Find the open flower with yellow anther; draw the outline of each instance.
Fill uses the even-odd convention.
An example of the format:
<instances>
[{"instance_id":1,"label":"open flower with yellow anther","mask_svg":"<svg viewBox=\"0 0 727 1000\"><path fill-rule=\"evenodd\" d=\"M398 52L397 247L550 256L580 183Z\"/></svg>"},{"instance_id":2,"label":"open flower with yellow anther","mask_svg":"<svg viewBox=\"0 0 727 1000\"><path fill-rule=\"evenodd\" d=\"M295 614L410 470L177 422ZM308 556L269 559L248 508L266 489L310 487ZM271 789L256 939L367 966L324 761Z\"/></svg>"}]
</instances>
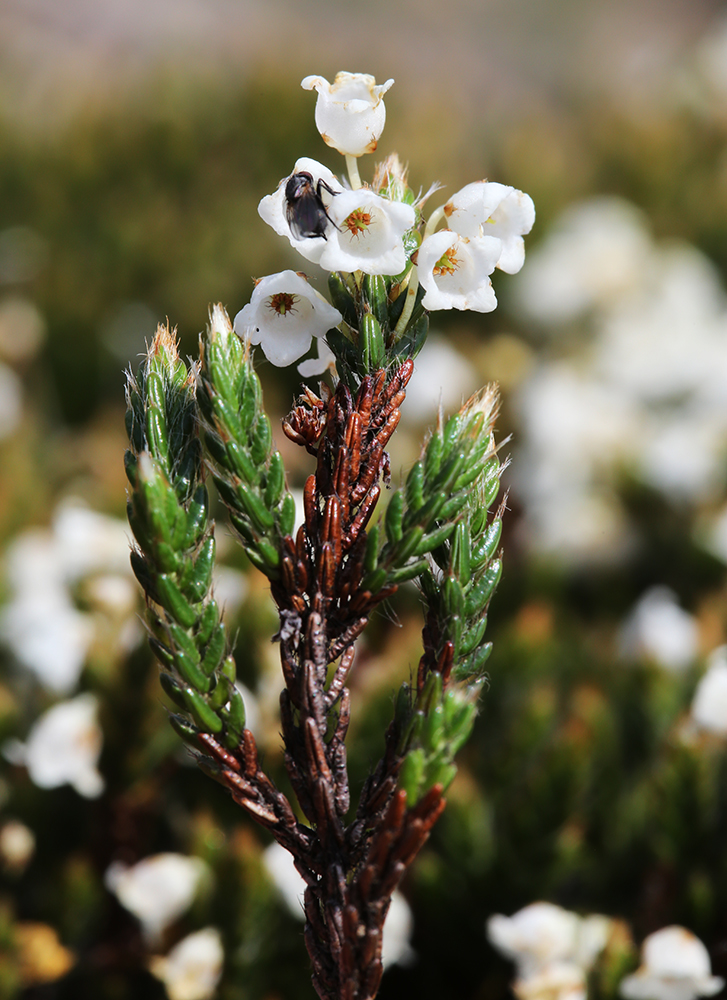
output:
<instances>
[{"instance_id":1,"label":"open flower with yellow anther","mask_svg":"<svg viewBox=\"0 0 727 1000\"><path fill-rule=\"evenodd\" d=\"M345 191L337 196L330 208L330 217L337 228L333 228L319 261L320 265L330 271L360 272L375 275L395 275L403 271L408 263L403 241L404 234L415 225L416 216L413 206L384 198L368 189Z\"/></svg>"},{"instance_id":2,"label":"open flower with yellow anther","mask_svg":"<svg viewBox=\"0 0 727 1000\"><path fill-rule=\"evenodd\" d=\"M441 230L425 238L418 252L417 261L420 283L426 291L422 305L429 310L447 309L470 310L480 312L490 312L496 308L497 301L489 276L493 272L502 251L502 245L499 239L489 236L467 238L451 230Z\"/></svg>"},{"instance_id":3,"label":"open flower with yellow anther","mask_svg":"<svg viewBox=\"0 0 727 1000\"><path fill-rule=\"evenodd\" d=\"M477 181L467 185L455 194L443 207L449 228L466 237L473 238L485 235L499 238L502 243L501 255L496 266L509 274L514 274L522 268L524 261L524 242L522 237L531 231L535 218L535 209L530 196L510 186L486 181Z\"/></svg>"},{"instance_id":4,"label":"open flower with yellow anther","mask_svg":"<svg viewBox=\"0 0 727 1000\"><path fill-rule=\"evenodd\" d=\"M288 270L261 278L256 284L250 302L235 316L234 329L238 335L252 344L260 344L269 361L279 367L290 365L309 351L313 337L323 337L327 331L341 322L342 314L323 298L300 273Z\"/></svg>"},{"instance_id":5,"label":"open flower with yellow anther","mask_svg":"<svg viewBox=\"0 0 727 1000\"><path fill-rule=\"evenodd\" d=\"M382 85L376 85L375 78L369 74L339 72L332 84L320 76L307 76L301 83L302 88L318 92L315 113L316 126L327 144L345 155L357 157L375 151L386 120L385 106L382 98L394 82L392 78Z\"/></svg>"}]
</instances>

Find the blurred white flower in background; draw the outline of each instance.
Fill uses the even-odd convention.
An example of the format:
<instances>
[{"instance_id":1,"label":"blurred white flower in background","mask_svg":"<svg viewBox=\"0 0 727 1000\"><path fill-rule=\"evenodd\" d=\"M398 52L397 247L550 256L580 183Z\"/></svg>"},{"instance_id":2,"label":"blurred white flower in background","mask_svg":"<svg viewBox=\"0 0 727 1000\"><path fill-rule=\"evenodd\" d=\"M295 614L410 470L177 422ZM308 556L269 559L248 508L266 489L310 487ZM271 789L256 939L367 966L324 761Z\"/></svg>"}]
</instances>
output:
<instances>
[{"instance_id":1,"label":"blurred white flower in background","mask_svg":"<svg viewBox=\"0 0 727 1000\"><path fill-rule=\"evenodd\" d=\"M305 883L302 877L295 868L292 855L275 841L263 851L262 859L265 869L278 890L292 915L302 920L304 919L303 902Z\"/></svg>"},{"instance_id":2,"label":"blurred white flower in background","mask_svg":"<svg viewBox=\"0 0 727 1000\"><path fill-rule=\"evenodd\" d=\"M695 68L698 80L707 90L706 98L714 101L713 111L719 115L724 115L724 103L727 98L727 17L723 16L713 20L704 36L698 44L695 51Z\"/></svg>"},{"instance_id":3,"label":"blurred white flower in background","mask_svg":"<svg viewBox=\"0 0 727 1000\"><path fill-rule=\"evenodd\" d=\"M514 484L525 510L525 538L532 550L561 555L567 561L620 560L635 540L619 495L621 482L636 479L662 494L668 504L706 505L721 494L727 480L727 296L715 266L693 245L653 241L639 210L618 199L600 198L569 209L533 253L515 287L522 312L556 336L566 323L574 324L549 358L517 388L512 401L521 426L513 469ZM588 515L596 518L596 525L588 525Z\"/></svg>"},{"instance_id":4,"label":"blurred white flower in background","mask_svg":"<svg viewBox=\"0 0 727 1000\"><path fill-rule=\"evenodd\" d=\"M73 590L83 581L86 585L85 599L100 613L116 621L127 647L141 640L142 632L136 622L138 589L129 565L129 531L126 523L91 510L76 500L70 499L58 506L50 529L30 529L16 536L6 551L6 575L13 594L0 615L0 635L19 662L32 671L48 690L61 694L69 693L76 687L95 633L93 614L76 609Z\"/></svg>"},{"instance_id":5,"label":"blurred white flower in background","mask_svg":"<svg viewBox=\"0 0 727 1000\"><path fill-rule=\"evenodd\" d=\"M14 433L20 425L22 417L23 401L23 392L21 380L11 368L4 364L0 363L0 439L8 437Z\"/></svg>"},{"instance_id":6,"label":"blurred white flower in background","mask_svg":"<svg viewBox=\"0 0 727 1000\"><path fill-rule=\"evenodd\" d=\"M707 662L707 669L697 685L691 707L690 722L698 729L722 737L727 736L727 646L721 646L711 653Z\"/></svg>"},{"instance_id":7,"label":"blurred white flower in background","mask_svg":"<svg viewBox=\"0 0 727 1000\"><path fill-rule=\"evenodd\" d=\"M16 296L10 296L0 301L0 357L11 362L23 362L35 357L44 340L46 332L46 323L39 309L31 300Z\"/></svg>"},{"instance_id":8,"label":"blurred white flower in background","mask_svg":"<svg viewBox=\"0 0 727 1000\"><path fill-rule=\"evenodd\" d=\"M680 926L669 926L648 936L642 944L642 964L635 973L626 977L620 985L620 993L627 1000L694 1000L701 996L712 996L721 990L725 982L721 977L712 976L709 955L704 945L694 934Z\"/></svg>"},{"instance_id":9,"label":"blurred white flower in background","mask_svg":"<svg viewBox=\"0 0 727 1000\"><path fill-rule=\"evenodd\" d=\"M415 360L415 376L407 386L406 406L402 407L402 424L435 423L440 406L445 414L457 411L480 385L476 369L469 360L444 337L430 333L427 339L426 350L421 352Z\"/></svg>"},{"instance_id":10,"label":"blurred white flower in background","mask_svg":"<svg viewBox=\"0 0 727 1000\"><path fill-rule=\"evenodd\" d=\"M521 430L518 457L511 471L512 482L527 506L524 526L528 543L538 551L558 553L564 559L617 559L627 548L630 539L614 493L613 469L627 466L630 462L638 414L628 397L582 371L568 360L543 364L514 393L513 403Z\"/></svg>"},{"instance_id":11,"label":"blurred white flower in background","mask_svg":"<svg viewBox=\"0 0 727 1000\"><path fill-rule=\"evenodd\" d=\"M0 829L0 860L5 868L15 873L23 872L35 852L36 840L35 834L23 823L16 819L7 819Z\"/></svg>"},{"instance_id":12,"label":"blurred white flower in background","mask_svg":"<svg viewBox=\"0 0 727 1000\"><path fill-rule=\"evenodd\" d=\"M516 979L512 989L521 1000L585 1000L586 975L607 943L613 922L605 916L593 915L583 918L556 905L545 902L537 902L527 906L510 917L496 913L487 920L486 928L489 940L503 955L515 963Z\"/></svg>"},{"instance_id":13,"label":"blurred white flower in background","mask_svg":"<svg viewBox=\"0 0 727 1000\"><path fill-rule=\"evenodd\" d=\"M560 325L598 307L609 308L617 303L638 284L645 263L651 255L652 247L645 216L634 206L618 198L600 197L568 208L551 228L545 240L529 251L527 268L523 271L518 284L518 305L528 317L557 331Z\"/></svg>"},{"instance_id":14,"label":"blurred white flower in background","mask_svg":"<svg viewBox=\"0 0 727 1000\"><path fill-rule=\"evenodd\" d=\"M203 880L210 878L210 871L205 862L198 858L172 853L162 853L150 856L131 866L115 861L107 870L105 876L106 887L117 896L119 902L140 921L145 939L150 943L158 941L164 930L189 908Z\"/></svg>"},{"instance_id":15,"label":"blurred white flower in background","mask_svg":"<svg viewBox=\"0 0 727 1000\"><path fill-rule=\"evenodd\" d=\"M725 296L716 267L696 247L679 243L654 244L633 275L631 292L616 299L604 313L598 326L593 362L595 370L611 383L619 385L634 398L646 403L672 399L686 392L700 392L718 379L727 359L724 334ZM718 371L712 369L717 361Z\"/></svg>"},{"instance_id":16,"label":"blurred white flower in background","mask_svg":"<svg viewBox=\"0 0 727 1000\"><path fill-rule=\"evenodd\" d=\"M553 962L527 977L518 979L512 986L513 991L520 1000L586 1000L586 977L583 969L573 963L565 962Z\"/></svg>"},{"instance_id":17,"label":"blurred white flower in background","mask_svg":"<svg viewBox=\"0 0 727 1000\"><path fill-rule=\"evenodd\" d=\"M652 660L668 670L676 672L686 669L698 655L699 636L697 620L679 605L676 594L669 588L662 586L654 586L644 593L633 609L622 627L620 639L621 653L626 658Z\"/></svg>"},{"instance_id":18,"label":"blurred white flower in background","mask_svg":"<svg viewBox=\"0 0 727 1000\"><path fill-rule=\"evenodd\" d=\"M406 965L415 961L416 955L411 946L410 940L413 929L413 918L411 910L405 898L399 891L395 890L392 897L384 928L382 946L382 960L385 967L395 964ZM300 920L304 920L303 899L305 888L304 880L295 867L291 854L275 841L263 851L262 859L265 869L281 895L291 914Z\"/></svg>"},{"instance_id":19,"label":"blurred white flower in background","mask_svg":"<svg viewBox=\"0 0 727 1000\"><path fill-rule=\"evenodd\" d=\"M187 936L177 943L166 956L153 956L149 964L150 971L163 982L170 1000L209 1000L213 997L222 972L224 954L220 933L216 928L208 927Z\"/></svg>"},{"instance_id":20,"label":"blurred white flower in background","mask_svg":"<svg viewBox=\"0 0 727 1000\"><path fill-rule=\"evenodd\" d=\"M25 743L13 739L4 745L3 754L13 763L26 766L32 782L42 788L55 788L68 783L81 795L87 798L97 798L104 790L104 781L97 768L102 745L102 732L97 720L98 702L95 695L84 693L71 700L56 704L39 718L32 727Z\"/></svg>"}]
</instances>

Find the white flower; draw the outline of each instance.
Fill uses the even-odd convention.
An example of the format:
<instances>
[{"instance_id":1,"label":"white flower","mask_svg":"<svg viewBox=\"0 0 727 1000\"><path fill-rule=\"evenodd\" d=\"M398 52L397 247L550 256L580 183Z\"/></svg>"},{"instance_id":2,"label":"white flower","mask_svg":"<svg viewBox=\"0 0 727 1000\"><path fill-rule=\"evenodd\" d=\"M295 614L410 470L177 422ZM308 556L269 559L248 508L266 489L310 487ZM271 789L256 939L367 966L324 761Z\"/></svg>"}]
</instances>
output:
<instances>
[{"instance_id":1,"label":"white flower","mask_svg":"<svg viewBox=\"0 0 727 1000\"><path fill-rule=\"evenodd\" d=\"M712 976L709 955L704 945L694 934L682 927L670 926L657 931L646 938L642 946L642 964L636 972L623 980L620 987L621 995L629 1000L693 1000L697 997L715 995L725 984L721 977Z\"/></svg>"},{"instance_id":2,"label":"white flower","mask_svg":"<svg viewBox=\"0 0 727 1000\"><path fill-rule=\"evenodd\" d=\"M502 249L502 242L491 235L469 239L451 230L444 229L426 237L418 251L417 263L419 271L419 279L426 292L423 301L424 308L429 310L446 309L472 310L480 312L488 312L496 309L497 301L489 277L498 262Z\"/></svg>"},{"instance_id":3,"label":"white flower","mask_svg":"<svg viewBox=\"0 0 727 1000\"><path fill-rule=\"evenodd\" d=\"M521 1000L586 1000L586 977L583 969L572 962L553 962L525 978L518 978L512 985L514 994Z\"/></svg>"},{"instance_id":4,"label":"white flower","mask_svg":"<svg viewBox=\"0 0 727 1000\"><path fill-rule=\"evenodd\" d=\"M588 971L606 944L612 925L610 919L600 915L593 915L583 918L554 904L538 902L527 906L510 917L497 913L488 919L486 927L488 938L499 951L515 963L519 981L525 981L547 969L573 966L583 971ZM572 986L574 979L570 973L565 978Z\"/></svg>"},{"instance_id":5,"label":"white flower","mask_svg":"<svg viewBox=\"0 0 727 1000\"><path fill-rule=\"evenodd\" d=\"M578 915L553 904L540 901L527 906L510 917L495 913L488 919L486 927L489 940L501 952L515 963L520 978L524 978L551 963L568 959L574 951L579 923Z\"/></svg>"},{"instance_id":6,"label":"white flower","mask_svg":"<svg viewBox=\"0 0 727 1000\"><path fill-rule=\"evenodd\" d=\"M35 834L24 824L16 819L8 819L0 830L0 857L5 866L16 872L21 872L27 865L34 853L36 844Z\"/></svg>"},{"instance_id":7,"label":"white flower","mask_svg":"<svg viewBox=\"0 0 727 1000\"><path fill-rule=\"evenodd\" d=\"M292 915L302 920L304 919L303 898L305 887L305 882L294 866L292 855L276 842L272 842L263 853L262 858L265 869L278 890Z\"/></svg>"},{"instance_id":8,"label":"white flower","mask_svg":"<svg viewBox=\"0 0 727 1000\"><path fill-rule=\"evenodd\" d=\"M102 745L102 733L97 721L98 702L94 695L87 693L54 706L38 719L31 729L25 745L16 741L4 747L5 755L15 763L25 764L32 782L42 788L54 788L68 783L81 795L87 798L97 798L104 789L104 781L96 768Z\"/></svg>"},{"instance_id":9,"label":"white flower","mask_svg":"<svg viewBox=\"0 0 727 1000\"><path fill-rule=\"evenodd\" d=\"M256 284L250 301L235 317L234 328L238 336L247 339L253 344L261 344L263 351L270 362L279 367L290 365L309 350L313 336L322 337L327 331L341 322L342 314L329 303L297 272L288 270L261 278Z\"/></svg>"},{"instance_id":10,"label":"white flower","mask_svg":"<svg viewBox=\"0 0 727 1000\"><path fill-rule=\"evenodd\" d=\"M161 853L146 858L129 868L121 862L115 862L106 870L105 881L107 888L115 894L123 906L139 919L146 939L151 942L157 941L165 929L190 907L201 881L208 873L208 867L201 859L173 853Z\"/></svg>"},{"instance_id":11,"label":"white flower","mask_svg":"<svg viewBox=\"0 0 727 1000\"><path fill-rule=\"evenodd\" d=\"M318 359L308 359L300 363L297 367L300 374L305 378L323 374L328 370L335 367L336 358L334 354L330 349L324 338L318 338L317 343Z\"/></svg>"},{"instance_id":12,"label":"white flower","mask_svg":"<svg viewBox=\"0 0 727 1000\"><path fill-rule=\"evenodd\" d=\"M320 266L330 271L341 270L351 272L358 270L375 275L393 275L401 273L405 269L407 260L402 238L405 233L414 226L416 216L414 208L410 205L389 200L368 189L345 190L334 198L328 209L330 217L335 225L328 236L318 262Z\"/></svg>"},{"instance_id":13,"label":"white flower","mask_svg":"<svg viewBox=\"0 0 727 1000\"><path fill-rule=\"evenodd\" d=\"M70 498L57 507L53 520L53 531L65 577L72 582L92 573L103 572L113 572L132 578L129 559L129 530L127 522L104 515L87 507L78 499Z\"/></svg>"},{"instance_id":14,"label":"white flower","mask_svg":"<svg viewBox=\"0 0 727 1000\"><path fill-rule=\"evenodd\" d=\"M278 890L292 915L301 920L305 919L303 904L305 885L304 880L295 867L292 855L275 841L264 851L262 856L264 867ZM382 946L382 960L385 966L398 963L404 965L411 963L414 957L409 941L411 935L413 922L410 908L403 895L396 890L392 896L391 903L384 927Z\"/></svg>"},{"instance_id":15,"label":"white flower","mask_svg":"<svg viewBox=\"0 0 727 1000\"><path fill-rule=\"evenodd\" d=\"M300 239L293 234L287 216L287 201L285 196L286 186L292 175L299 173L309 173L315 190L320 179L337 194L332 196L325 188L321 188L321 197L327 211L343 189L339 181L327 167L317 161L307 157L302 157L296 161L292 174L282 179L274 193L263 198L258 205L258 212L263 221L270 225L276 233L287 237L291 245L295 249L306 259L317 264L326 246L326 241L330 233L335 231L332 222L326 233L326 237L308 237Z\"/></svg>"},{"instance_id":16,"label":"white flower","mask_svg":"<svg viewBox=\"0 0 727 1000\"><path fill-rule=\"evenodd\" d=\"M413 930L413 916L411 908L402 893L396 889L392 895L384 927L382 943L382 963L385 969L394 964L405 966L413 964L416 960L416 953L410 943Z\"/></svg>"},{"instance_id":17,"label":"white flower","mask_svg":"<svg viewBox=\"0 0 727 1000\"><path fill-rule=\"evenodd\" d=\"M652 244L643 213L629 203L613 197L601 197L569 207L552 228L547 237L529 255L529 263L518 283L520 304L524 312L538 322L550 325L556 331L565 323L573 320L593 307L607 307L620 303L629 292L641 282L652 253Z\"/></svg>"},{"instance_id":18,"label":"white flower","mask_svg":"<svg viewBox=\"0 0 727 1000\"><path fill-rule=\"evenodd\" d=\"M21 380L12 369L0 362L0 438L9 437L19 426L22 418L23 400L23 392Z\"/></svg>"},{"instance_id":19,"label":"white flower","mask_svg":"<svg viewBox=\"0 0 727 1000\"><path fill-rule=\"evenodd\" d=\"M478 181L465 186L444 206L449 228L469 238L487 235L499 238L502 242L502 250L496 266L509 274L517 273L523 266L525 254L523 236L531 231L535 218L534 205L530 196L510 186L486 181Z\"/></svg>"},{"instance_id":20,"label":"white flower","mask_svg":"<svg viewBox=\"0 0 727 1000\"><path fill-rule=\"evenodd\" d=\"M58 694L67 694L76 687L93 637L93 628L89 616L78 611L71 602L66 590L60 586L56 590L41 588L35 593L27 590L13 598L4 608L0 620L0 633L18 661L34 673L45 688Z\"/></svg>"},{"instance_id":21,"label":"white flower","mask_svg":"<svg viewBox=\"0 0 727 1000\"><path fill-rule=\"evenodd\" d=\"M211 1000L221 976L224 954L219 931L212 927L207 927L184 938L174 946L166 957L155 956L150 961L149 967L154 976L163 982L170 1000Z\"/></svg>"},{"instance_id":22,"label":"white flower","mask_svg":"<svg viewBox=\"0 0 727 1000\"><path fill-rule=\"evenodd\" d=\"M720 736L727 736L727 646L721 646L710 655L707 670L698 683L691 706L691 718L698 728Z\"/></svg>"},{"instance_id":23,"label":"white flower","mask_svg":"<svg viewBox=\"0 0 727 1000\"><path fill-rule=\"evenodd\" d=\"M98 597L97 609L120 623L134 620L138 590L130 571L128 525L120 520L103 515L84 506L78 500L68 499L56 509L51 530L33 529L23 532L14 539L6 553L7 575L13 594L0 616L0 634L20 663L35 673L46 689L65 695L76 686L94 635L93 618L74 607L71 589L81 580L89 577L86 596L93 601Z\"/></svg>"},{"instance_id":24,"label":"white flower","mask_svg":"<svg viewBox=\"0 0 727 1000\"><path fill-rule=\"evenodd\" d=\"M435 421L440 407L447 413L458 409L467 398L477 389L479 382L477 372L471 361L453 347L450 341L430 332L427 342L427 349L419 354L416 360L416 377L411 381L407 390L407 406L401 411L404 424L420 424Z\"/></svg>"},{"instance_id":25,"label":"white flower","mask_svg":"<svg viewBox=\"0 0 727 1000\"><path fill-rule=\"evenodd\" d=\"M673 591L663 586L656 586L649 589L640 599L628 617L621 634L621 650L626 657L644 657L654 660L666 669L677 672L689 666L697 656L699 639L697 623L693 616L680 607Z\"/></svg>"},{"instance_id":26,"label":"white flower","mask_svg":"<svg viewBox=\"0 0 727 1000\"><path fill-rule=\"evenodd\" d=\"M343 154L357 157L375 150L384 127L386 114L383 96L394 82L392 78L382 85L376 85L374 77L367 74L339 72L332 85L321 76L307 76L301 83L302 88L318 92L315 113L316 125L325 143Z\"/></svg>"}]
</instances>

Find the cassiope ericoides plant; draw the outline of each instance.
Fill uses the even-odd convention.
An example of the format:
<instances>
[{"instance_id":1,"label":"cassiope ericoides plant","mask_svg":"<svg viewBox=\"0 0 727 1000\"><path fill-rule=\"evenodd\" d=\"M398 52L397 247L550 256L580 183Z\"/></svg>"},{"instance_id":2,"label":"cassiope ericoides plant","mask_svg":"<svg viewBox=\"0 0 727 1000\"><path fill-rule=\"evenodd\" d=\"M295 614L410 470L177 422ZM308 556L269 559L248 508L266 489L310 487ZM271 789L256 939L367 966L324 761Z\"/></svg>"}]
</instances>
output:
<instances>
[{"instance_id":1,"label":"cassiope ericoides plant","mask_svg":"<svg viewBox=\"0 0 727 1000\"><path fill-rule=\"evenodd\" d=\"M292 855L305 883L306 942L320 998L358 1000L375 996L381 976L381 934L391 896L444 806L444 792L455 774L454 756L471 731L490 647L484 638L487 609L500 575L499 545L502 505L494 510L501 468L493 431L498 402L495 388L487 388L432 431L401 488L393 490L383 518L373 518L389 468L386 447L399 419L416 356L426 343L429 309L493 310L497 304L489 277L496 267L512 273L523 264L523 235L532 227L534 212L530 197L503 185L478 180L423 219L428 196L415 194L396 155L379 164L369 185L360 180L357 157L374 150L386 118L382 97L393 81L378 87L370 76L341 73L331 86L321 77L307 77L302 86L317 90L316 122L326 142L346 157L348 184L317 161L304 157L260 205L260 215L306 259L328 270L330 303L297 271L263 277L232 326L222 306L213 307L197 364L184 366L169 328L159 328L137 375L128 375L128 513L135 539L132 564L148 598L150 641L161 665L161 685L176 707L171 724L198 755L199 763ZM283 680L281 719L286 769L298 803L295 808L264 772L235 679L235 664L211 585L215 546L204 471L208 470L249 560L268 578L280 621L278 634ZM398 690L382 758L374 765L352 811L344 746L352 707L347 684L356 642L373 611L407 579L417 582L426 606L423 651L415 679ZM299 364L302 375L330 373L317 392L306 386L282 425L284 434L312 457L313 469L305 484L303 524L294 534L295 510L251 358L254 343L274 365L290 365L308 352L315 337L318 355Z\"/></svg>"}]
</instances>

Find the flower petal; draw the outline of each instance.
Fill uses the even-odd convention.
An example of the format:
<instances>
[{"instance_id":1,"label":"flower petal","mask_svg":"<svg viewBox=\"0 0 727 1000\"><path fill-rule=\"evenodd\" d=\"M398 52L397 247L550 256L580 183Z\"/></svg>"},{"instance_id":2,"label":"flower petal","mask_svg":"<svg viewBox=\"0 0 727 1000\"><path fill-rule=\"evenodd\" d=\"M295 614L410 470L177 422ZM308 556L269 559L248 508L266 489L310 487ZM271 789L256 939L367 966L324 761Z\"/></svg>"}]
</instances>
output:
<instances>
[{"instance_id":1,"label":"flower petal","mask_svg":"<svg viewBox=\"0 0 727 1000\"><path fill-rule=\"evenodd\" d=\"M455 308L461 310L488 312L496 309L497 301L489 277L495 267L501 252L501 241L493 237L466 238L450 230L441 230L426 238L419 249L417 261L419 270L419 279L426 292L423 302L424 308L431 310Z\"/></svg>"},{"instance_id":2,"label":"flower petal","mask_svg":"<svg viewBox=\"0 0 727 1000\"><path fill-rule=\"evenodd\" d=\"M290 365L308 351L313 337L321 337L342 320L341 313L331 305L297 272L288 270L266 277L257 282L250 301L235 317L234 328L237 334L255 344L260 344L268 360L279 368Z\"/></svg>"},{"instance_id":3,"label":"flower petal","mask_svg":"<svg viewBox=\"0 0 727 1000\"><path fill-rule=\"evenodd\" d=\"M321 76L307 76L301 83L302 88L318 92L315 114L316 126L327 144L345 155L358 156L375 150L385 124L386 114L382 97L394 82L392 78L382 85L376 85L374 77L366 74L339 72L332 85Z\"/></svg>"}]
</instances>

